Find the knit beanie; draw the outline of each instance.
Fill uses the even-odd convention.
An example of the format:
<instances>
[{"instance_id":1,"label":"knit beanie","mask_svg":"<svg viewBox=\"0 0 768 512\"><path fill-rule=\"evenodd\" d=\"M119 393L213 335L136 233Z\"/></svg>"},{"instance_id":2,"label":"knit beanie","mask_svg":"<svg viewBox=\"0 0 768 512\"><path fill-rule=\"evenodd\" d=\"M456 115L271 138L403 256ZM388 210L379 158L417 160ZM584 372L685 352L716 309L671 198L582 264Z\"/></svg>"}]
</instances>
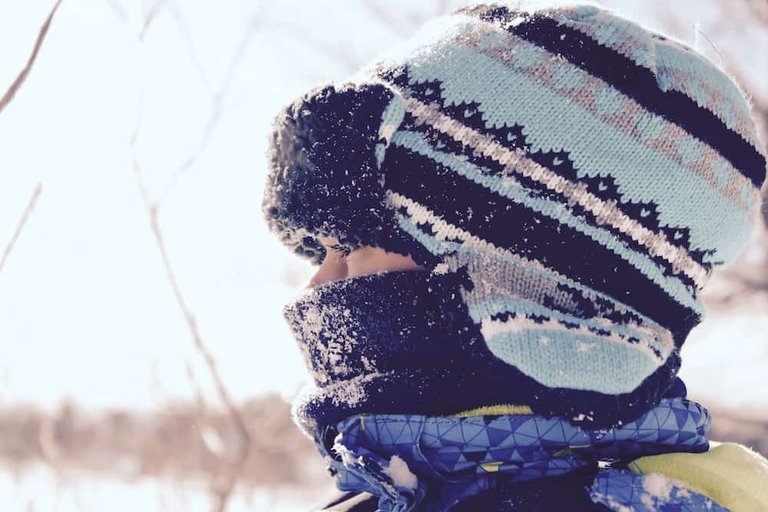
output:
<instances>
[{"instance_id":1,"label":"knit beanie","mask_svg":"<svg viewBox=\"0 0 768 512\"><path fill-rule=\"evenodd\" d=\"M632 393L653 379L661 391L675 376L681 346L703 313L699 293L714 268L734 260L750 235L752 215L766 171L765 157L745 94L726 74L690 48L595 6L574 6L526 11L495 4L476 4L429 23L413 39L380 58L346 82L316 87L288 106L276 118L272 135L264 212L271 228L289 248L319 263L325 253L317 237L333 237L350 250L366 244L410 256L434 275L462 275L461 302L495 362L514 368L546 389L573 389L608 397Z\"/></svg>"}]
</instances>

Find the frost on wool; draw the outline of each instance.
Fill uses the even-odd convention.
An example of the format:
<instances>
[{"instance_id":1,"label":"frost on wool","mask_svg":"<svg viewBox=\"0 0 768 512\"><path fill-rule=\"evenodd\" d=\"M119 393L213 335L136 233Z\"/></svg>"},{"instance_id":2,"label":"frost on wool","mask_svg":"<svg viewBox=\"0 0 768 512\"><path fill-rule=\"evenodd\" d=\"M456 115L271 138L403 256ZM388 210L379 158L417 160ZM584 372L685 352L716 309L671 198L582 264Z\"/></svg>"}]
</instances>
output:
<instances>
[{"instance_id":1,"label":"frost on wool","mask_svg":"<svg viewBox=\"0 0 768 512\"><path fill-rule=\"evenodd\" d=\"M327 83L310 90L287 106L275 117L268 153L269 171L262 207L266 219L270 227L290 249L318 264L322 262L324 250L317 236L335 237L346 249L375 244L387 224L391 221L391 214L384 206L384 193L379 163L388 140L402 118L402 98L397 97L392 89L380 83L347 83L338 84Z\"/></svg>"},{"instance_id":2,"label":"frost on wool","mask_svg":"<svg viewBox=\"0 0 768 512\"><path fill-rule=\"evenodd\" d=\"M352 407L356 406L367 398L368 394L366 387L367 384L386 374L375 372L368 374L359 376L327 386L323 389L332 399L334 405L344 405Z\"/></svg>"},{"instance_id":3,"label":"frost on wool","mask_svg":"<svg viewBox=\"0 0 768 512\"><path fill-rule=\"evenodd\" d=\"M334 378L343 378L352 374L353 370L345 361L345 354L349 354L356 345L358 332L352 319L350 309L334 304L307 304L299 317L295 317L291 320L301 325L299 327L304 337L304 343L299 344L307 364L311 370L315 381L320 385L326 384ZM364 367L372 369L373 365L370 360L362 361Z\"/></svg>"}]
</instances>

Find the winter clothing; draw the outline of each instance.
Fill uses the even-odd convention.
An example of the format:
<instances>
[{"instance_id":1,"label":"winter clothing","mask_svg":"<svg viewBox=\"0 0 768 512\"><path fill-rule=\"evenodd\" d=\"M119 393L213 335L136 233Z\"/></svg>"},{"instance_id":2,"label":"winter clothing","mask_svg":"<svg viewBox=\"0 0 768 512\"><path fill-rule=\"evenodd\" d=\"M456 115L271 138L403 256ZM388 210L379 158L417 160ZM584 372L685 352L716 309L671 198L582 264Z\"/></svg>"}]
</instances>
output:
<instances>
[{"instance_id":1,"label":"winter clothing","mask_svg":"<svg viewBox=\"0 0 768 512\"><path fill-rule=\"evenodd\" d=\"M447 463L466 468L474 466L478 473L475 480L464 471L461 478L441 484L450 492L441 499L451 499L450 494L467 490L467 482L477 483L485 481L487 488L451 507L451 512L504 511L660 511L759 512L767 509L768 461L740 445L711 443L715 446L707 452L693 453L706 445L704 434L709 423L706 411L693 403L677 399L663 402L655 416L647 415L634 424L642 427L633 433L629 425L615 432L606 431L607 437L620 437L622 449L602 453L603 458L614 458L644 451L677 449L693 451L640 457L623 468L621 464L596 470L583 454L598 455L611 445L604 436L594 444L578 444L578 450L557 450L558 436L573 434L573 429L567 425L562 431L533 428L527 432L520 426L541 422L540 418L523 419L514 417L489 419L484 430L480 421L460 429L452 418L431 419L432 433L428 427L416 433L428 450L414 448L422 444L407 442L415 437L411 428L414 417L361 416L345 424L354 432L338 450L344 457L351 454L345 445L354 444L354 454L364 452L366 456L350 466L375 477L372 482L398 490L394 478L387 480L387 475L404 475L390 468L398 468L398 453L408 460L429 457L438 459L438 466L444 469ZM480 462L498 455L511 455L519 461L536 453L544 462L548 454L550 466L539 464L537 469L559 464L564 468L575 453L580 454L582 467L560 476L524 479L519 478L525 470L515 466ZM371 494L351 492L322 510L341 512L370 512L389 509L386 502L391 496L381 499ZM350 477L348 466L332 461L341 470L340 487L346 489L360 489L369 486ZM689 418L696 418L695 435L677 447L675 440L694 433ZM377 455L358 445L360 436L366 446L377 445ZM425 474L421 470L417 486L435 485L434 481L421 480ZM431 507L418 510L445 510L434 501L434 489ZM503 468L512 469L515 477L504 480ZM497 428L501 422L506 427L516 424L515 432ZM434 424L448 424L435 434ZM493 436L501 436L502 442L491 442ZM508 449L519 442L519 452ZM596 440L602 432L593 433L589 437ZM494 448L486 452L482 447L483 443ZM626 444L633 437L642 442ZM430 465L427 474L435 474L434 467ZM676 413L664 415L665 408ZM406 476L401 482L414 479ZM663 442L653 441L654 435ZM378 508L383 500L385 508Z\"/></svg>"},{"instance_id":2,"label":"winter clothing","mask_svg":"<svg viewBox=\"0 0 768 512\"><path fill-rule=\"evenodd\" d=\"M660 377L649 379L644 386L623 395L600 394L588 391L545 386L497 357L489 349L462 299L462 291L468 280L465 272L438 274L424 271L397 271L336 281L308 290L285 308L285 313L317 385L294 402L296 415L305 431L312 432L317 424L335 423L351 415L363 413L396 413L409 412L428 415L448 415L483 406L511 404L526 405L538 415L566 417L574 423L604 427L634 419L658 401L656 397L666 393L684 394L684 390L677 392L680 382L669 383L668 378L679 366L676 354L666 365ZM536 304L509 296L504 302L505 307L525 311L536 311ZM599 360L580 369L564 363L559 370L600 372ZM608 380L626 367L620 366L596 376ZM538 363L542 365L554 364L545 352ZM596 351L585 350L585 354L600 358Z\"/></svg>"},{"instance_id":3,"label":"winter clothing","mask_svg":"<svg viewBox=\"0 0 768 512\"><path fill-rule=\"evenodd\" d=\"M708 496L652 475L638 475L623 466L648 452L638 436L629 445L613 440L619 463L597 471L606 454L597 440L607 433L639 432L658 411L684 402L685 389L677 378L682 344L702 315L699 293L713 268L733 260L751 232L750 218L767 165L745 95L726 75L689 48L591 5L523 12L498 5L475 5L430 23L421 33L342 84L321 86L298 99L275 119L264 211L270 225L288 247L318 263L324 254L319 237L336 238L346 250L367 245L409 255L427 270L373 275L321 285L290 304L284 311L313 374L315 387L296 403L297 419L331 461L342 487L373 492L382 511L439 510L463 499L453 510L523 510L557 502L562 511L579 503L597 510L695 510L700 506L719 507ZM458 475L435 474L435 462L422 452L427 425L448 423L487 426L499 422L553 422L564 436L553 454L548 434L538 430L531 446L546 456L526 460L517 437L500 458L501 438L482 427L485 451ZM370 431L353 432L372 421L374 426L402 422L406 451L397 451L383 438L368 446ZM678 421L662 451L706 451L704 432L691 449L690 424ZM587 437L589 449L571 445L568 433ZM550 492L555 478L574 495ZM399 485L392 472L415 480L416 486ZM537 467L536 479L520 478L530 463ZM473 441L461 436L457 444L470 449ZM563 477L550 472L551 466L570 471Z\"/></svg>"},{"instance_id":4,"label":"winter clothing","mask_svg":"<svg viewBox=\"0 0 768 512\"><path fill-rule=\"evenodd\" d=\"M623 460L673 451L700 452L707 450L708 413L699 405L680 398L667 399L635 421L609 429L585 429L574 426L566 420L532 415L477 416L460 418L413 415L358 415L328 427L316 437L333 471L337 473L337 486L343 490L367 491L380 497L379 507L382 512L404 512L420 505L424 512L448 510L462 499L496 487L500 481L515 482L553 477L575 472L597 473L597 461ZM607 475L599 474L600 479L613 479ZM333 446L327 446L329 439L335 440Z\"/></svg>"},{"instance_id":5,"label":"winter clothing","mask_svg":"<svg viewBox=\"0 0 768 512\"><path fill-rule=\"evenodd\" d=\"M363 243L410 255L432 272L460 275L462 303L486 358L507 367L510 395L520 382L534 381L539 389L524 403L540 414L567 414L604 424L631 419L656 404L678 371L680 347L703 311L698 294L713 267L733 259L751 232L750 211L766 171L748 106L740 90L728 77L688 48L595 7L551 9L530 14L496 6L475 6L434 22L407 45L360 73L351 84L318 88L298 100L276 119L265 212L273 228L290 247L317 260L322 255L315 236L333 236L352 248ZM361 397L371 381L359 375ZM474 406L494 405L478 394ZM502 401L519 403L518 396L501 396Z\"/></svg>"},{"instance_id":6,"label":"winter clothing","mask_svg":"<svg viewBox=\"0 0 768 512\"><path fill-rule=\"evenodd\" d=\"M735 511L761 510L768 470L759 459L738 445L722 445L706 453L709 415L700 405L680 398L667 399L634 422L612 429L584 430L562 420L526 415L463 418L402 415L363 415L350 418L328 429L319 441L341 488L374 491L370 498L358 496L344 500L324 510L372 510L390 511L409 510L427 495L430 499L415 510L490 511L551 510L559 511L723 511L727 510L712 498L716 495ZM621 462L643 454L674 451L688 452L644 456L627 465Z\"/></svg>"},{"instance_id":7,"label":"winter clothing","mask_svg":"<svg viewBox=\"0 0 768 512\"><path fill-rule=\"evenodd\" d=\"M629 468L639 474L661 474L683 482L691 489L710 497L720 504L734 511L759 512L768 510L768 463L766 459L745 447L734 443L714 443L708 452L694 456L688 453L673 453L655 456L642 457L629 464Z\"/></svg>"}]
</instances>

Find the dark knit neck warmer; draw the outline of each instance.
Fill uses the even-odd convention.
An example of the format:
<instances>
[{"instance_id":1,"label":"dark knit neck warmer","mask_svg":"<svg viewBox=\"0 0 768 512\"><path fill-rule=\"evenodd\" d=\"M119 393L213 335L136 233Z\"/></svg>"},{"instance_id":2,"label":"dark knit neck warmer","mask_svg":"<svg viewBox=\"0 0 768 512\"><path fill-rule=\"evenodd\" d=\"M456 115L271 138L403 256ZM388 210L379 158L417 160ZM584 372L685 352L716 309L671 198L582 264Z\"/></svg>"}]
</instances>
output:
<instances>
[{"instance_id":1,"label":"dark knit neck warmer","mask_svg":"<svg viewBox=\"0 0 768 512\"><path fill-rule=\"evenodd\" d=\"M460 273L437 274L421 271L401 271L371 275L328 283L308 291L286 307L284 312L311 371L316 388L301 397L295 404L296 415L305 431L316 433L318 428L360 413L447 415L474 408L502 404L527 405L538 415L563 417L578 425L609 426L633 419L655 406L663 396L685 396L683 384L674 378L680 360L674 355L635 391L620 395L608 395L590 391L546 387L495 357L488 349L476 324L472 322L461 297L461 287L467 277Z\"/></svg>"}]
</instances>

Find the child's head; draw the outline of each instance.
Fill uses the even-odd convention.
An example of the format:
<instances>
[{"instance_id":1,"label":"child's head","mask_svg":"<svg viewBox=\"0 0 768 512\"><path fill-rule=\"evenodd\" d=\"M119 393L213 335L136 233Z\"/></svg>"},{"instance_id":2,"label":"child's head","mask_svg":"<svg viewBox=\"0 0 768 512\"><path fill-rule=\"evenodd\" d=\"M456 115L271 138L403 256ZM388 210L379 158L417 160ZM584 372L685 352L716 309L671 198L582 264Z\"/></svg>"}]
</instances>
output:
<instances>
[{"instance_id":1,"label":"child's head","mask_svg":"<svg viewBox=\"0 0 768 512\"><path fill-rule=\"evenodd\" d=\"M640 252L658 258L663 266L681 270L684 281L701 285L710 266L729 261L738 253L749 231L748 216L765 173L765 162L747 101L737 86L717 68L689 48L592 6L542 10L533 14L510 11L504 7L477 5L433 22L405 46L356 75L356 82L318 87L297 100L276 120L271 157L272 171L264 205L268 220L287 246L319 263L326 252L317 238L336 238L347 250L367 244L412 255L423 263L443 260L404 220L401 195L393 186L396 174L408 175L418 189L435 185L425 173L415 177L414 165L439 171L453 166L444 158L429 158L425 151L456 156L497 182L474 190L480 194L466 202L484 202L486 190L528 188L536 196L549 198L554 207L574 210L588 222L633 239L651 237ZM504 229L545 231L548 227L519 220ZM440 190L448 199L466 190ZM594 214L605 203L612 216ZM500 209L520 200L507 196ZM398 157L404 150L425 158ZM472 211L458 211L471 222Z\"/></svg>"},{"instance_id":2,"label":"child's head","mask_svg":"<svg viewBox=\"0 0 768 512\"><path fill-rule=\"evenodd\" d=\"M546 387L575 389L610 395L630 394L661 369L674 376L679 348L703 311L698 296L713 267L733 260L751 232L751 217L765 173L765 156L743 91L726 75L691 49L598 8L586 6L523 12L496 5L475 5L433 22L409 42L357 75L353 82L319 87L294 102L276 119L265 211L271 226L290 248L319 262L325 253L317 238L332 237L348 250L367 245L407 255L434 274L460 274L465 277L460 296L491 354Z\"/></svg>"}]
</instances>

